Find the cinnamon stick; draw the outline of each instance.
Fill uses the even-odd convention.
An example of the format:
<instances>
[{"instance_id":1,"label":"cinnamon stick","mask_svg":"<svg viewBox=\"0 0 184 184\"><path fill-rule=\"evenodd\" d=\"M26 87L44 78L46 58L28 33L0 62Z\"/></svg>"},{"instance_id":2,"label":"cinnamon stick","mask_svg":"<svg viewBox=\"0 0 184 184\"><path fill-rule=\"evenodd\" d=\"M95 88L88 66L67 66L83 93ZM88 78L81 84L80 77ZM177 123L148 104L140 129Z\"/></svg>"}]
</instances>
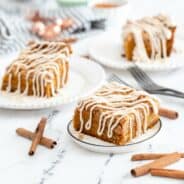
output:
<instances>
[{"instance_id":1,"label":"cinnamon stick","mask_svg":"<svg viewBox=\"0 0 184 184\"><path fill-rule=\"evenodd\" d=\"M149 160L154 160L170 154L171 153L142 153L140 154L136 154L131 157L131 160L134 161ZM184 158L184 153L179 153L181 156L181 158Z\"/></svg>"},{"instance_id":2,"label":"cinnamon stick","mask_svg":"<svg viewBox=\"0 0 184 184\"><path fill-rule=\"evenodd\" d=\"M147 164L143 165L139 167L137 167L131 170L131 174L136 177L139 176L145 175L145 174L149 173L152 168L161 168L169 165L178 161L181 157L182 156L178 153L171 153L173 154L169 154L158 159Z\"/></svg>"},{"instance_id":3,"label":"cinnamon stick","mask_svg":"<svg viewBox=\"0 0 184 184\"><path fill-rule=\"evenodd\" d=\"M179 115L177 111L176 113L176 111L165 108L160 107L159 110L159 115L170 119L177 119Z\"/></svg>"},{"instance_id":4,"label":"cinnamon stick","mask_svg":"<svg viewBox=\"0 0 184 184\"><path fill-rule=\"evenodd\" d=\"M166 169L154 168L153 170L152 168L150 172L152 176L157 176L166 177L178 179L184 179L184 171L178 170Z\"/></svg>"},{"instance_id":5,"label":"cinnamon stick","mask_svg":"<svg viewBox=\"0 0 184 184\"><path fill-rule=\"evenodd\" d=\"M34 155L34 154L36 150L37 146L39 143L42 137L45 127L47 120L47 118L43 117L37 127L35 131L35 135L32 141L32 143L29 151L29 155Z\"/></svg>"},{"instance_id":6,"label":"cinnamon stick","mask_svg":"<svg viewBox=\"0 0 184 184\"><path fill-rule=\"evenodd\" d=\"M36 134L32 132L23 128L18 128L16 131L17 134L23 137L28 139L33 140L33 139L35 135ZM54 147L57 143L57 142L51 139L46 137L42 137L39 144L40 144L50 149L54 148Z\"/></svg>"}]
</instances>

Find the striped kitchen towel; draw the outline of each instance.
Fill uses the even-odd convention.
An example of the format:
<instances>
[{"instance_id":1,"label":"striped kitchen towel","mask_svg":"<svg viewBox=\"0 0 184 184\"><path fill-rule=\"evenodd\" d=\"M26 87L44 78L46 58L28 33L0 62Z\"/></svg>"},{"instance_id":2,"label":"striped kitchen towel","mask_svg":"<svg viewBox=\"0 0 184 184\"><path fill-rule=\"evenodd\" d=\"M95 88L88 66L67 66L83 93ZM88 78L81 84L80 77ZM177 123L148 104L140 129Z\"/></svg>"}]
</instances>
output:
<instances>
[{"instance_id":1,"label":"striped kitchen towel","mask_svg":"<svg viewBox=\"0 0 184 184\"><path fill-rule=\"evenodd\" d=\"M34 39L38 39L37 37L30 32L31 28L31 24L26 18L26 16L27 12L25 12L18 10L13 10L11 11L10 9L6 10L5 9L0 7L0 54L5 54L11 52L17 51L24 47L26 43L30 40ZM62 32L62 37L66 37L74 36L79 39L81 39L93 34L93 30L99 29L103 29L105 25L105 23L104 25L105 19L102 18L104 17L95 16L93 12L89 9L85 7L67 8L58 8L60 7L53 9L44 9L43 6L41 10L37 8L41 15L48 17L63 18L72 18L75 22L72 27ZM30 10L28 11L32 11L34 10Z\"/></svg>"}]
</instances>

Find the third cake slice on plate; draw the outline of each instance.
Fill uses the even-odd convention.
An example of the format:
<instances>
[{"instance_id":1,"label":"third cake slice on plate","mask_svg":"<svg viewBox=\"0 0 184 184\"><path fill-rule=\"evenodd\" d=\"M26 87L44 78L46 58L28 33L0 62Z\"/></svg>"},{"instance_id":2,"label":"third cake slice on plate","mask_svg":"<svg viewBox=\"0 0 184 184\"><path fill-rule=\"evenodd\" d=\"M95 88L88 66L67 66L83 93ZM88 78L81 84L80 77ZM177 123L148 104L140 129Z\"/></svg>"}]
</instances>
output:
<instances>
[{"instance_id":1,"label":"third cake slice on plate","mask_svg":"<svg viewBox=\"0 0 184 184\"><path fill-rule=\"evenodd\" d=\"M133 139L145 133L149 129L153 127L159 120L158 110L159 108L159 102L154 98L149 95L145 92L136 90L120 84L116 83L110 83L105 85L93 95L81 101L76 108L73 120L73 125L75 130L81 133L83 133L100 139L118 145L123 145L127 143Z\"/></svg>"},{"instance_id":2,"label":"third cake slice on plate","mask_svg":"<svg viewBox=\"0 0 184 184\"><path fill-rule=\"evenodd\" d=\"M168 17L164 15L157 15L159 16L149 17L145 17L139 20L133 21L128 21L124 27L123 28L123 35L122 42L124 53L123 53L128 61L141 61L158 60L170 56L171 54L174 42L175 32L176 28Z\"/></svg>"}]
</instances>

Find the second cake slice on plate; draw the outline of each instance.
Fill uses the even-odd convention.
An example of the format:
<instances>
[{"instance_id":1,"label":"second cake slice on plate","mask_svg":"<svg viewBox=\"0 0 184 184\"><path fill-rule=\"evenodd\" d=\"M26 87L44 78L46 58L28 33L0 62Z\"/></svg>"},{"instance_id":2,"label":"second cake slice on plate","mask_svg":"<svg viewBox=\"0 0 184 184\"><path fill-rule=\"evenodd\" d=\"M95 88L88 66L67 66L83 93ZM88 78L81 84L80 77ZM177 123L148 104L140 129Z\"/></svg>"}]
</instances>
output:
<instances>
[{"instance_id":1,"label":"second cake slice on plate","mask_svg":"<svg viewBox=\"0 0 184 184\"><path fill-rule=\"evenodd\" d=\"M67 81L68 77L69 65L68 58L72 52L70 46L64 43L60 42L30 42L26 48L19 54L18 58L14 60L10 66L7 69L4 75L1 88L4 91L14 93L22 94L27 96L46 97L51 97L56 95L62 87L63 88Z\"/></svg>"}]
</instances>

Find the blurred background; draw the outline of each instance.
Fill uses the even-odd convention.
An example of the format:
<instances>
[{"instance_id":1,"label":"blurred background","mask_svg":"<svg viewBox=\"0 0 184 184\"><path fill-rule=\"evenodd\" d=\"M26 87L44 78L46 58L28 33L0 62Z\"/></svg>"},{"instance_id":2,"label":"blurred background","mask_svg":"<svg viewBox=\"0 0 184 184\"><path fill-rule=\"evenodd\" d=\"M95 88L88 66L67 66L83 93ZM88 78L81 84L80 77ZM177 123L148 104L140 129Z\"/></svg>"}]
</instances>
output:
<instances>
[{"instance_id":1,"label":"blurred background","mask_svg":"<svg viewBox=\"0 0 184 184\"><path fill-rule=\"evenodd\" d=\"M137 19L144 16L151 15L155 15L159 13L165 13L171 16L175 23L178 24L183 25L183 19L180 15L182 12L181 0L167 0L167 2L164 0L6 0L2 0L0 3L0 54L15 51L25 46L28 41L33 39L57 41L63 41L71 43L74 43L82 39L102 31L109 29L120 32L124 23L129 19Z\"/></svg>"}]
</instances>

